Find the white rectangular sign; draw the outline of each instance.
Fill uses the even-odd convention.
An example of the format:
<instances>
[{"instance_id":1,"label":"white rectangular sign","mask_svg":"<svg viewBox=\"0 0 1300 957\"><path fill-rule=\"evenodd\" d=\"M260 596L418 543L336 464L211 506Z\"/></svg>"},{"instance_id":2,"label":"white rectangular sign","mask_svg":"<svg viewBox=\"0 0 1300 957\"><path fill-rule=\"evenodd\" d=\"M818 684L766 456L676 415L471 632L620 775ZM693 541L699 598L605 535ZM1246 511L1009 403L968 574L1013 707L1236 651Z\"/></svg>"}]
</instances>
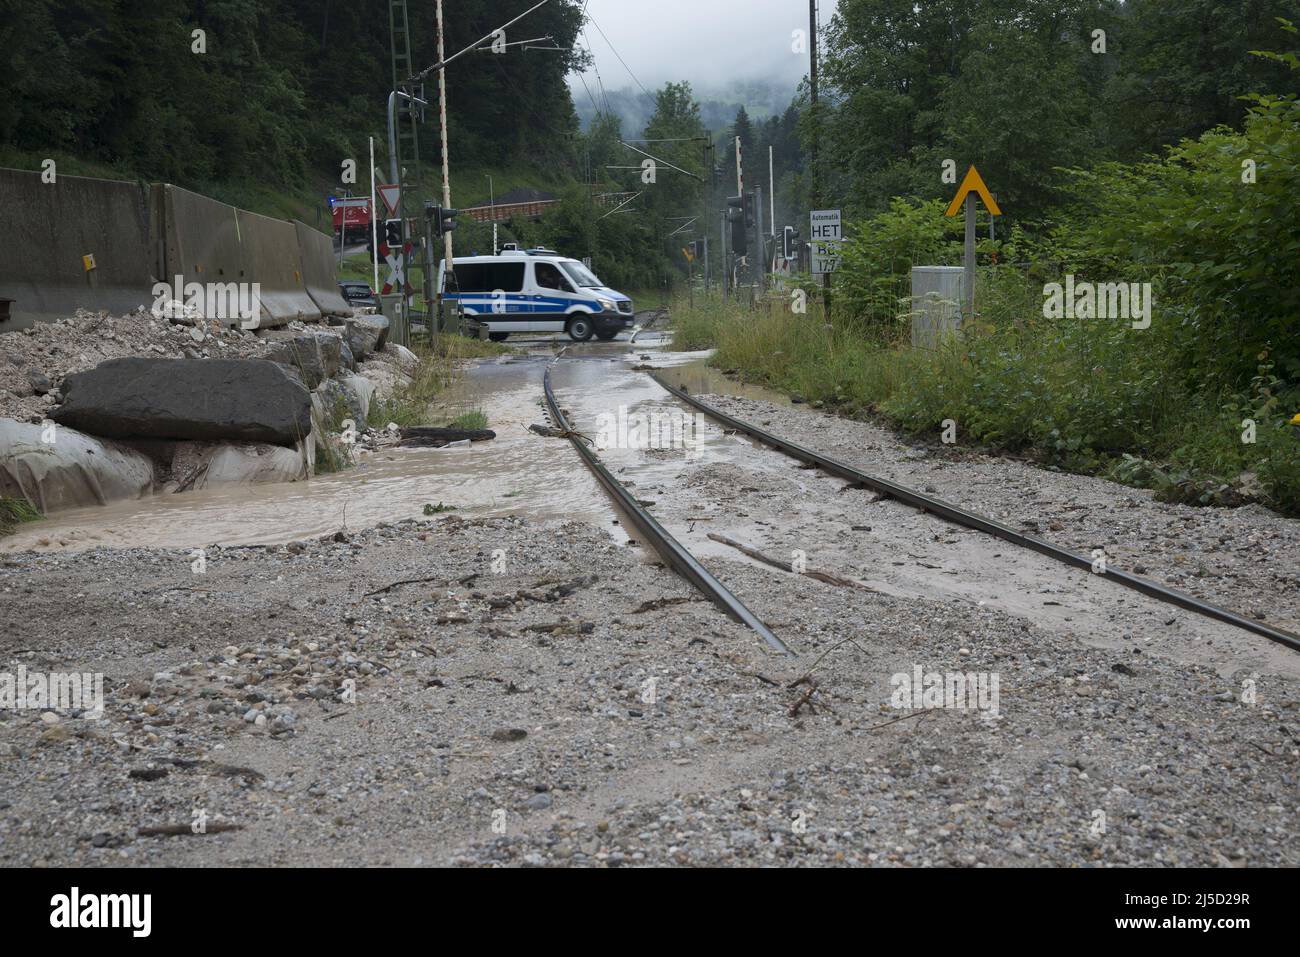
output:
<instances>
[{"instance_id":1,"label":"white rectangular sign","mask_svg":"<svg viewBox=\"0 0 1300 957\"><path fill-rule=\"evenodd\" d=\"M833 210L815 210L811 212L811 224L810 237L812 274L817 275L833 273L838 267L840 259L840 243L843 238L841 209Z\"/></svg>"}]
</instances>

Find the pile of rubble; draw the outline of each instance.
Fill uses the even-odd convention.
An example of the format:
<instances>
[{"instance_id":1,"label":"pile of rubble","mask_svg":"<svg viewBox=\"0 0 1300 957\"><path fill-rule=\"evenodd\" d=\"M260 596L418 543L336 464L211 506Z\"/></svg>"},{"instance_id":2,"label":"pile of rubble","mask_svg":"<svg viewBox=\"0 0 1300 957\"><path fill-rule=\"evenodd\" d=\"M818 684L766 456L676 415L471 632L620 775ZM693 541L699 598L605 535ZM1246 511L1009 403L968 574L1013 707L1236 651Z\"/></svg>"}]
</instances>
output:
<instances>
[{"instance_id":1,"label":"pile of rubble","mask_svg":"<svg viewBox=\"0 0 1300 957\"><path fill-rule=\"evenodd\" d=\"M40 422L61 399L58 389L67 375L92 369L105 360L124 357L195 358L256 358L266 356L272 345L250 332L202 321L195 325L179 325L155 317L145 310L122 316L80 310L72 317L0 335L0 418Z\"/></svg>"},{"instance_id":2,"label":"pile of rubble","mask_svg":"<svg viewBox=\"0 0 1300 957\"><path fill-rule=\"evenodd\" d=\"M365 430L372 401L398 392L412 379L420 360L407 349L387 342L387 320L377 316L355 316L336 326L293 323L276 329L243 330L200 319L159 317L142 310L120 317L80 310L75 317L0 335L0 495L24 498L43 511L141 495L155 490L182 491L219 482L291 481L312 475L320 452L328 457L331 469L344 465L355 434ZM52 422L70 438L55 448Z\"/></svg>"}]
</instances>

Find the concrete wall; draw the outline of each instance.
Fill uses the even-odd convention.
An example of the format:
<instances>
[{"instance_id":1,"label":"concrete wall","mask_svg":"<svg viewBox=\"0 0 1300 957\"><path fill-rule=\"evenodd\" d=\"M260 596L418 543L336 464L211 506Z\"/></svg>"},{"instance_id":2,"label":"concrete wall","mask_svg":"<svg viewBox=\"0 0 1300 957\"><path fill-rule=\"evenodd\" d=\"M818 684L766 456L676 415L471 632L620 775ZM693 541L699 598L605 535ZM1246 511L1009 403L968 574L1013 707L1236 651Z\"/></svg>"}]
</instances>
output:
<instances>
[{"instance_id":1,"label":"concrete wall","mask_svg":"<svg viewBox=\"0 0 1300 957\"><path fill-rule=\"evenodd\" d=\"M353 311L341 294L336 276L334 248L330 237L313 229L300 221L295 221L294 226L301 255L307 292L321 313L326 316L351 317Z\"/></svg>"},{"instance_id":2,"label":"concrete wall","mask_svg":"<svg viewBox=\"0 0 1300 957\"><path fill-rule=\"evenodd\" d=\"M0 168L0 298L11 299L9 321L0 323L0 332L72 315L78 307L122 313L153 304L158 260L156 243L152 234L148 187L135 183L59 175L54 183L42 183L40 173ZM94 256L94 268L87 269L82 257Z\"/></svg>"},{"instance_id":3,"label":"concrete wall","mask_svg":"<svg viewBox=\"0 0 1300 957\"><path fill-rule=\"evenodd\" d=\"M263 317L261 327L286 325L289 321L321 322L321 312L307 292L303 271L302 256L296 230L291 223L237 209L237 215L242 248L244 268L260 286Z\"/></svg>"},{"instance_id":4,"label":"concrete wall","mask_svg":"<svg viewBox=\"0 0 1300 957\"><path fill-rule=\"evenodd\" d=\"M0 332L72 315L78 307L122 314L155 305L154 285L161 281L174 288L164 299L184 299L185 284L260 284L261 315L243 324L251 328L283 325L294 320L318 323L324 315L347 316L352 312L336 287L334 254L328 237L305 226L247 212L173 185L153 185L65 176L45 185L37 172L0 169L0 299L12 300L9 321L0 321ZM241 318L233 313L220 316L228 325L238 324ZM86 269L82 257L94 256L94 268Z\"/></svg>"},{"instance_id":5,"label":"concrete wall","mask_svg":"<svg viewBox=\"0 0 1300 957\"><path fill-rule=\"evenodd\" d=\"M174 285L179 281L182 288L188 283L238 283L255 281L244 268L236 210L232 207L176 186L159 184L152 187L152 198L160 233L163 238L165 282ZM233 317L226 324L235 325Z\"/></svg>"},{"instance_id":6,"label":"concrete wall","mask_svg":"<svg viewBox=\"0 0 1300 957\"><path fill-rule=\"evenodd\" d=\"M174 283L179 275L182 283L258 283L262 309L255 321L243 323L250 328L278 327L294 320L319 322L322 313L307 293L297 231L291 223L250 213L169 184L154 187L155 202L162 206L168 281ZM219 316L230 326L240 322L236 315Z\"/></svg>"}]
</instances>

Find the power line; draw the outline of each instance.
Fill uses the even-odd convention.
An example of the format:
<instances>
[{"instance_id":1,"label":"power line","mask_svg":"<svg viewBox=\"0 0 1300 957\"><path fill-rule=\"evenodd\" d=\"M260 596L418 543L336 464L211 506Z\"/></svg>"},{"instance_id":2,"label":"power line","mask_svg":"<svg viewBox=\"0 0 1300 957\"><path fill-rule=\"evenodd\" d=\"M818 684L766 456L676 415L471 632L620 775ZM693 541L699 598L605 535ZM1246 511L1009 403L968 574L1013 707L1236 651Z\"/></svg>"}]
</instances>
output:
<instances>
[{"instance_id":1,"label":"power line","mask_svg":"<svg viewBox=\"0 0 1300 957\"><path fill-rule=\"evenodd\" d=\"M596 102L586 82L584 74L579 73L578 76L596 113L598 114L602 111Z\"/></svg>"},{"instance_id":2,"label":"power line","mask_svg":"<svg viewBox=\"0 0 1300 957\"><path fill-rule=\"evenodd\" d=\"M612 43L604 33L596 20L588 14L588 18L592 24L598 31L618 60L622 64L636 84L648 96L652 96L628 66Z\"/></svg>"},{"instance_id":3,"label":"power line","mask_svg":"<svg viewBox=\"0 0 1300 957\"><path fill-rule=\"evenodd\" d=\"M598 87L603 101L605 105L605 112L609 113L613 112L609 102L607 93L603 85L603 80L595 61L594 53L592 53L592 68L596 76ZM588 51L591 52L589 40L587 40L588 46ZM584 30L584 39L586 39L586 35Z\"/></svg>"}]
</instances>

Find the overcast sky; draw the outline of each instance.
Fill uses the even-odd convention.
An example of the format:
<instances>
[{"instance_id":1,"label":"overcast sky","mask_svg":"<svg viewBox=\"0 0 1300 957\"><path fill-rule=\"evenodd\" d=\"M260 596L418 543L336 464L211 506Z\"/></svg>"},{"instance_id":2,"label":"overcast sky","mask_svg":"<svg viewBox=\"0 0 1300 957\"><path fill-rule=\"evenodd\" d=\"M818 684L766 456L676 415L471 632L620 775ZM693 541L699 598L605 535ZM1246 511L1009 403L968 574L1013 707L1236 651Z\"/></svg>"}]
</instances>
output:
<instances>
[{"instance_id":1,"label":"overcast sky","mask_svg":"<svg viewBox=\"0 0 1300 957\"><path fill-rule=\"evenodd\" d=\"M770 78L793 86L807 73L808 55L792 53L792 31L809 27L808 0L588 0L587 12L600 29L588 22L585 35L607 90L635 87L628 68L651 92L668 80L687 80L704 89L720 87L736 79ZM825 26L835 9L837 0L820 0L820 21ZM627 69L619 61L614 50L626 61ZM589 71L587 80L594 83L594 73ZM570 81L578 85L576 74Z\"/></svg>"}]
</instances>

